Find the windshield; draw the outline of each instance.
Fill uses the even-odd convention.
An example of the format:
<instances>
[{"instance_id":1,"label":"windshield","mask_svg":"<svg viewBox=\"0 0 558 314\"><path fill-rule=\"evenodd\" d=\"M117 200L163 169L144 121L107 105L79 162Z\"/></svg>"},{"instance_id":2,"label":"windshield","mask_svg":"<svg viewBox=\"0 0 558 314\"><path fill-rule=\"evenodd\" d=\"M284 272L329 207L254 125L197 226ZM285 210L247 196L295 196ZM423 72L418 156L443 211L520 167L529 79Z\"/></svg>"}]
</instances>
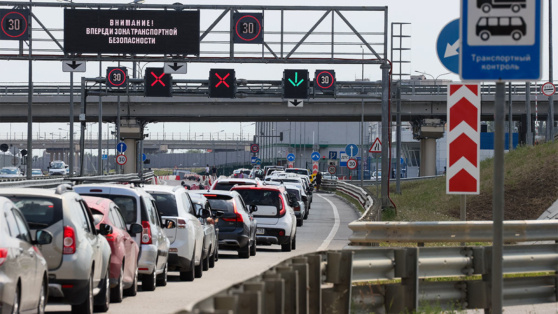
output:
<instances>
[{"instance_id":1,"label":"windshield","mask_svg":"<svg viewBox=\"0 0 558 314\"><path fill-rule=\"evenodd\" d=\"M3 168L0 173L3 174L17 174L17 169L13 168Z\"/></svg>"},{"instance_id":2,"label":"windshield","mask_svg":"<svg viewBox=\"0 0 558 314\"><path fill-rule=\"evenodd\" d=\"M38 169L39 170L32 170L32 174L35 174L42 175L42 171Z\"/></svg>"},{"instance_id":3,"label":"windshield","mask_svg":"<svg viewBox=\"0 0 558 314\"><path fill-rule=\"evenodd\" d=\"M54 162L51 164L51 168L54 169L61 169L65 168L65 164L62 162Z\"/></svg>"},{"instance_id":4,"label":"windshield","mask_svg":"<svg viewBox=\"0 0 558 314\"><path fill-rule=\"evenodd\" d=\"M163 193L159 194L155 193L150 193L155 200L156 204L161 216L178 216L178 212L176 199L174 195L172 194Z\"/></svg>"},{"instance_id":5,"label":"windshield","mask_svg":"<svg viewBox=\"0 0 558 314\"><path fill-rule=\"evenodd\" d=\"M308 170L304 169L294 169L290 168L289 170L289 168L284 171L286 172L300 174L304 175L308 175Z\"/></svg>"}]
</instances>

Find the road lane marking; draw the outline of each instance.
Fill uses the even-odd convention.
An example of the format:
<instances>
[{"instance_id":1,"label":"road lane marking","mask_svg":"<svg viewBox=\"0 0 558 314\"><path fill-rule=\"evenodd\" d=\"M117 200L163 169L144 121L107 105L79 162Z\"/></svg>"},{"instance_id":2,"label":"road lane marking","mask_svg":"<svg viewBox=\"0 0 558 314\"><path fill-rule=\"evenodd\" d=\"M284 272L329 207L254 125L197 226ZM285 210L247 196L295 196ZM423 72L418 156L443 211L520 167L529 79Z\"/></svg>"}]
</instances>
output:
<instances>
[{"instance_id":1,"label":"road lane marking","mask_svg":"<svg viewBox=\"0 0 558 314\"><path fill-rule=\"evenodd\" d=\"M328 199L318 194L317 196L321 197L323 199L329 203L333 209L334 219L335 220L334 225L326 239L324 240L322 244L317 250L317 251L321 251L326 250L330 243L333 239L338 230L340 222L338 210L336 206Z\"/></svg>"}]
</instances>

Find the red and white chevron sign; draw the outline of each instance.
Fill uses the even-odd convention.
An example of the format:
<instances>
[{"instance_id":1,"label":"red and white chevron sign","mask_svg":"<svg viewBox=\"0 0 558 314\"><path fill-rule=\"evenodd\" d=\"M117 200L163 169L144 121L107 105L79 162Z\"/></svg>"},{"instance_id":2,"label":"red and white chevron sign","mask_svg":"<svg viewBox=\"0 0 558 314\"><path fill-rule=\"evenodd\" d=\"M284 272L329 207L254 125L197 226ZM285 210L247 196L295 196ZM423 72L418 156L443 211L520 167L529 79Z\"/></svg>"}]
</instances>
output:
<instances>
[{"instance_id":1,"label":"red and white chevron sign","mask_svg":"<svg viewBox=\"0 0 558 314\"><path fill-rule=\"evenodd\" d=\"M448 108L447 112L448 116L448 136L447 145L448 157L446 173L446 187L447 194L480 194L480 170L479 166L480 146L480 89L478 84L450 84L448 90Z\"/></svg>"}]
</instances>

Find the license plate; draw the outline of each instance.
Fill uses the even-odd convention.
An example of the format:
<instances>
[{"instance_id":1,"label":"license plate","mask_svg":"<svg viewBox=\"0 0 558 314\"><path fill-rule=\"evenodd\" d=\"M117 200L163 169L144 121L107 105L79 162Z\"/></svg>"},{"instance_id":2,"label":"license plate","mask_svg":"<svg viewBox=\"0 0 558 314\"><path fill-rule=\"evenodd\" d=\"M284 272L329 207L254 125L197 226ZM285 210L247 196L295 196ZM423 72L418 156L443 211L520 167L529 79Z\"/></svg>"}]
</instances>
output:
<instances>
[{"instance_id":1,"label":"license plate","mask_svg":"<svg viewBox=\"0 0 558 314\"><path fill-rule=\"evenodd\" d=\"M257 234L262 235L260 234L265 234L265 229L261 228L257 228L256 233Z\"/></svg>"}]
</instances>

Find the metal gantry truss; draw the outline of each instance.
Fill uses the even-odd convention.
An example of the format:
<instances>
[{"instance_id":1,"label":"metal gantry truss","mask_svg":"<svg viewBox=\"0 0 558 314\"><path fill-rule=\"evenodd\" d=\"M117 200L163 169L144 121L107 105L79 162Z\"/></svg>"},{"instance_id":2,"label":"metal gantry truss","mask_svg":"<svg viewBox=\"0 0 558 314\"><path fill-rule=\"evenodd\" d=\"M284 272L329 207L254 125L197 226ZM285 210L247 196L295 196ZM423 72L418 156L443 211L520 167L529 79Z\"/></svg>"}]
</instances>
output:
<instances>
[{"instance_id":1,"label":"metal gantry truss","mask_svg":"<svg viewBox=\"0 0 558 314\"><path fill-rule=\"evenodd\" d=\"M32 8L32 20L37 23L32 29L32 35L30 40L34 42L31 60L54 61L74 60L83 61L158 62L237 63L286 63L319 64L382 64L387 58L387 7L361 6L357 7L343 6L334 7L320 6L269 6L152 4L65 3L58 2L43 3L0 1L0 7L25 8ZM53 9L127 10L199 10L201 15L200 36L200 56L175 55L79 54L65 54L64 48L62 19L55 19L56 25L52 25L51 15L39 11L46 8ZM233 14L239 12L255 12L264 14L264 42L260 44L233 44ZM0 60L29 60L29 43L18 45L17 41L0 49Z\"/></svg>"}]
</instances>

